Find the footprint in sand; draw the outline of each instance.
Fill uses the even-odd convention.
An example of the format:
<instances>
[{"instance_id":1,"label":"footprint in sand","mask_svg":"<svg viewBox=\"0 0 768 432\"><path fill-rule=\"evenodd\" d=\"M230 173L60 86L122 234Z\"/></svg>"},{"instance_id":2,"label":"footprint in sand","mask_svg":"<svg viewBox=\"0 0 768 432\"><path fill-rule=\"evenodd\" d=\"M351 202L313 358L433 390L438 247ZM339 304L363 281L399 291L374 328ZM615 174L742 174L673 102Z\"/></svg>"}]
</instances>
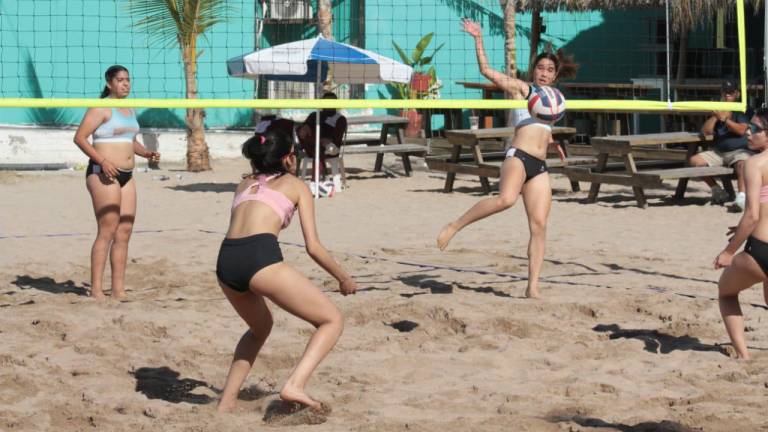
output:
<instances>
[{"instance_id":1,"label":"footprint in sand","mask_svg":"<svg viewBox=\"0 0 768 432\"><path fill-rule=\"evenodd\" d=\"M264 422L271 425L280 426L315 425L325 423L328 416L332 411L330 405L322 402L320 408L310 408L305 405L292 402L286 402L278 399L271 402L267 408L263 420Z\"/></svg>"}]
</instances>

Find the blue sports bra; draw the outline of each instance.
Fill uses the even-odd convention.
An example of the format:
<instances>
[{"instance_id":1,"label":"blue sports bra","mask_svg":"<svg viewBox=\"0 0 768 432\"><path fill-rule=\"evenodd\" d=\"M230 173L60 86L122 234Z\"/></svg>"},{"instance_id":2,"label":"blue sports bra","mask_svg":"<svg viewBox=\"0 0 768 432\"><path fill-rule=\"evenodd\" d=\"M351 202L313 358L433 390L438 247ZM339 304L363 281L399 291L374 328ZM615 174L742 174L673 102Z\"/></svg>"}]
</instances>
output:
<instances>
[{"instance_id":1,"label":"blue sports bra","mask_svg":"<svg viewBox=\"0 0 768 432\"><path fill-rule=\"evenodd\" d=\"M132 142L139 131L139 125L132 109L130 115L126 115L116 108L111 108L111 116L109 120L98 127L93 133L93 144L106 143L117 143Z\"/></svg>"}]
</instances>

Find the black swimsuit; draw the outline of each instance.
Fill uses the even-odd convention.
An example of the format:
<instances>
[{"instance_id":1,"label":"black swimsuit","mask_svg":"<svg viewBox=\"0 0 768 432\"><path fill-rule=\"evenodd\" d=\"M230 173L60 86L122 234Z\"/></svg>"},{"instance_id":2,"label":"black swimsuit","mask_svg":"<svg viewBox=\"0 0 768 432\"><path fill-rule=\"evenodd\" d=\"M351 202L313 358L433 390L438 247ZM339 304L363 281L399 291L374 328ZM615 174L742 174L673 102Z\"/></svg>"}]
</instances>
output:
<instances>
[{"instance_id":1,"label":"black swimsuit","mask_svg":"<svg viewBox=\"0 0 768 432\"><path fill-rule=\"evenodd\" d=\"M522 161L525 171L526 176L524 184L526 183L531 179L540 174L548 171L545 161L535 157L517 148L510 148L506 154L506 158L515 157Z\"/></svg>"},{"instance_id":2,"label":"black swimsuit","mask_svg":"<svg viewBox=\"0 0 768 432\"><path fill-rule=\"evenodd\" d=\"M744 251L755 259L755 260L762 269L765 275L768 276L768 243L760 240L752 236L749 236L745 246Z\"/></svg>"},{"instance_id":3,"label":"black swimsuit","mask_svg":"<svg viewBox=\"0 0 768 432\"><path fill-rule=\"evenodd\" d=\"M250 281L257 272L266 267L284 261L276 235L269 233L261 233L241 238L224 238L218 256L216 268L216 275L223 284L237 291L244 292L249 291Z\"/></svg>"},{"instance_id":4,"label":"black swimsuit","mask_svg":"<svg viewBox=\"0 0 768 432\"><path fill-rule=\"evenodd\" d=\"M121 188L130 181L132 177L132 170L122 170L118 168L118 174L116 179ZM93 160L89 160L89 163L86 172L86 178L91 175L95 174L99 175L103 173L103 169L100 165L95 163Z\"/></svg>"}]
</instances>

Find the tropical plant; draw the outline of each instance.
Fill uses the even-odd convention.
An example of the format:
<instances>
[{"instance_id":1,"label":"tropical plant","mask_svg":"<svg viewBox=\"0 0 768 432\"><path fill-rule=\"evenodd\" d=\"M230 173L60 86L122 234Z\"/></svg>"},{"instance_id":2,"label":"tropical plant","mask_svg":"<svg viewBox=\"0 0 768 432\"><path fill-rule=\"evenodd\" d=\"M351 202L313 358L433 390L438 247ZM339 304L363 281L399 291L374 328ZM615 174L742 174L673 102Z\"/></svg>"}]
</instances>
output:
<instances>
[{"instance_id":1,"label":"tropical plant","mask_svg":"<svg viewBox=\"0 0 768 432\"><path fill-rule=\"evenodd\" d=\"M145 31L148 35L150 44L160 45L164 47L179 46L183 60L187 99L198 99L197 76L197 59L204 53L197 49L198 36L202 35L213 26L224 21L230 9L225 0L128 0L127 9L130 14L139 19L132 26ZM211 170L208 148L204 132L204 112L202 108L187 108L185 119L187 134L187 169L192 172Z\"/></svg>"},{"instance_id":2,"label":"tropical plant","mask_svg":"<svg viewBox=\"0 0 768 432\"><path fill-rule=\"evenodd\" d=\"M414 69L410 83L406 84L393 84L393 85L401 99L416 99L437 98L439 90L442 86L436 75L435 67L430 65L438 51L442 48L444 44L440 44L429 56L425 56L425 52L434 37L434 33L429 33L422 37L410 55L408 55L394 40L392 43L396 51L404 63L410 66Z\"/></svg>"}]
</instances>

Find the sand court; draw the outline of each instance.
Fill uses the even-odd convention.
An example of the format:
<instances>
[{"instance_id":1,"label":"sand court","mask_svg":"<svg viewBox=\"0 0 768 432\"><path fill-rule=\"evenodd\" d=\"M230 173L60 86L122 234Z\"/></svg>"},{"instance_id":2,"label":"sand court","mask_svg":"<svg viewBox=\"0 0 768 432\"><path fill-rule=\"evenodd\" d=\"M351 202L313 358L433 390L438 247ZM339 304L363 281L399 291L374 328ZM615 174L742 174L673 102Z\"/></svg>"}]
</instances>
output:
<instances>
[{"instance_id":1,"label":"sand court","mask_svg":"<svg viewBox=\"0 0 768 432\"><path fill-rule=\"evenodd\" d=\"M587 194L571 192L567 178L553 175L553 204L541 281L542 300L524 300L528 231L522 204L459 232L445 252L438 251L433 241L441 226L477 200L482 191L477 180L459 175L454 194L441 193L445 177L425 171L419 161L411 178L372 172L373 157L349 156L349 190L316 203L321 241L359 282L359 294L342 298L334 281L305 255L299 224L294 223L280 238L285 259L322 287L345 315L345 333L310 381L307 392L330 405L330 413L292 415L275 408L281 381L290 371L314 328L274 307L275 326L245 385L236 414L220 416L214 410L235 343L245 328L217 287L214 271L216 254L228 221L233 190L248 166L245 160L216 160L213 171L194 175L164 162L160 171L137 172L138 210L126 275L127 300L98 302L88 297L89 253L96 229L82 171L0 173L0 337L0 430L90 429L236 430L265 426L292 429L377 431L404 430L670 430L758 430L767 427L764 405L768 392L766 307L759 286L741 295L752 361L735 362L718 310L716 282L720 274L710 264L725 243L727 227L736 224L740 215L707 204L709 192L702 183L693 183L683 206L670 203L674 189L650 192L648 209L637 209L626 187L605 187L597 205L581 205ZM402 164L388 154L384 168L398 173Z\"/></svg>"}]
</instances>

